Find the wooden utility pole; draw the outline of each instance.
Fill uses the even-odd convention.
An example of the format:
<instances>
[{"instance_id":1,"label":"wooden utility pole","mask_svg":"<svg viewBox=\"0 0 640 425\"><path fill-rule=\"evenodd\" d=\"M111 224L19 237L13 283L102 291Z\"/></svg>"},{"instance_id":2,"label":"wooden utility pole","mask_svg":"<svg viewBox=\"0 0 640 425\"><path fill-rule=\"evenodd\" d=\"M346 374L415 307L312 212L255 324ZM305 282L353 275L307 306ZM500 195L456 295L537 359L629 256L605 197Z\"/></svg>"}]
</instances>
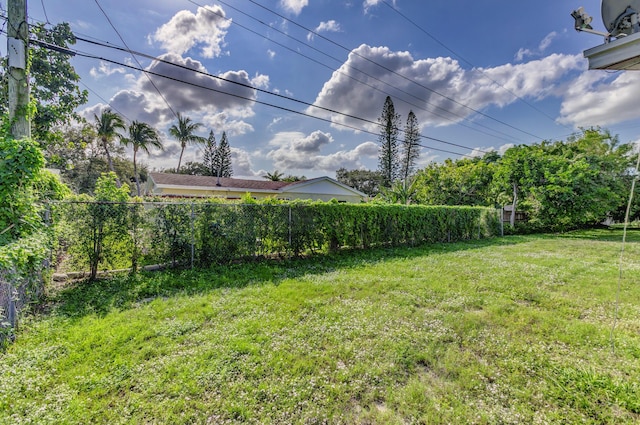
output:
<instances>
[{"instance_id":1,"label":"wooden utility pole","mask_svg":"<svg viewBox=\"0 0 640 425\"><path fill-rule=\"evenodd\" d=\"M7 40L9 80L8 84L9 106L9 117L11 124L10 133L16 139L32 136L28 114L29 96L29 86L27 70L29 30L27 19L27 0L8 0L8 35Z\"/></svg>"}]
</instances>

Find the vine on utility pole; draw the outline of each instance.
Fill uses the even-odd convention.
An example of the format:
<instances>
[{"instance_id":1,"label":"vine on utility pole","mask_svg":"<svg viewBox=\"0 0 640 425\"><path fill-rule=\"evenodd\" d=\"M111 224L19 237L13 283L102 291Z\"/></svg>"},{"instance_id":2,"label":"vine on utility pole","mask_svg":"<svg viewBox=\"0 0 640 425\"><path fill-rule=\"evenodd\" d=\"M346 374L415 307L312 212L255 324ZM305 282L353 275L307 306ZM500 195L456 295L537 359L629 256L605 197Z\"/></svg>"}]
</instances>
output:
<instances>
[{"instance_id":1,"label":"vine on utility pole","mask_svg":"<svg viewBox=\"0 0 640 425\"><path fill-rule=\"evenodd\" d=\"M28 64L28 50L29 30L27 20L27 0L8 0L8 35L7 40L9 81L8 83L10 132L15 139L19 139L31 136L29 117L29 99Z\"/></svg>"}]
</instances>

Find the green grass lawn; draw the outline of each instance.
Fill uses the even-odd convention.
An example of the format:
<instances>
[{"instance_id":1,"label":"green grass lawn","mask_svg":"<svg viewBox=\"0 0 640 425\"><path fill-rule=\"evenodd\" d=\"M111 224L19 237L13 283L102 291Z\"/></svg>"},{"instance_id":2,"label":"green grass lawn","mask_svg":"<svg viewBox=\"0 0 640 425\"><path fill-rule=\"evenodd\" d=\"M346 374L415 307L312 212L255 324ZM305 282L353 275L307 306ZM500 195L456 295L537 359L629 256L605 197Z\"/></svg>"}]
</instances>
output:
<instances>
[{"instance_id":1,"label":"green grass lawn","mask_svg":"<svg viewBox=\"0 0 640 425\"><path fill-rule=\"evenodd\" d=\"M373 424L454 423L502 424L539 423L640 423L640 231L629 235L617 305L621 231L590 231L558 236L517 236L485 241L363 252L348 252L300 260L235 265L203 271L167 272L115 278L90 284L83 282L52 292L41 312L23 320L17 342L0 355L0 423L208 424L229 423Z\"/></svg>"}]
</instances>

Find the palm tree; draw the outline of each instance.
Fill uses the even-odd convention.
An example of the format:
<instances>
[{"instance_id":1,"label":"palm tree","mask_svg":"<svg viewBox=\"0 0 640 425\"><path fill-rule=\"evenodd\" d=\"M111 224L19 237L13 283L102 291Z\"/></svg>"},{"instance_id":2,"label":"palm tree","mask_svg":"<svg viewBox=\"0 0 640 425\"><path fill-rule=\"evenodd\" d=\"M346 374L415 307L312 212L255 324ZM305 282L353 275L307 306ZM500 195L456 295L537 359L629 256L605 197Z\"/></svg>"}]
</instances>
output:
<instances>
[{"instance_id":1,"label":"palm tree","mask_svg":"<svg viewBox=\"0 0 640 425\"><path fill-rule=\"evenodd\" d=\"M280 172L276 169L273 173L267 172L267 174L261 176L267 180L274 181L283 181L284 173Z\"/></svg>"},{"instance_id":2,"label":"palm tree","mask_svg":"<svg viewBox=\"0 0 640 425\"><path fill-rule=\"evenodd\" d=\"M138 149L150 154L149 148L154 147L162 150L163 146L155 129L146 123L137 121L133 121L128 129L129 137L121 137L120 142L126 146L133 146L133 156L134 174L137 190L137 195L140 196L141 192L139 182L139 178L137 170L137 163L136 161Z\"/></svg>"},{"instance_id":3,"label":"palm tree","mask_svg":"<svg viewBox=\"0 0 640 425\"><path fill-rule=\"evenodd\" d=\"M206 143L206 138L193 134L203 125L200 123L194 123L189 117L184 117L178 112L178 124L170 126L169 133L181 143L181 151L177 168L175 172L179 172L184 150L188 143Z\"/></svg>"},{"instance_id":4,"label":"palm tree","mask_svg":"<svg viewBox=\"0 0 640 425\"><path fill-rule=\"evenodd\" d=\"M117 130L126 128L123 118L119 114L115 113L109 109L105 109L99 117L94 113L95 127L99 139L100 139L107 158L108 165L110 171L115 172L109 150L109 142L118 135ZM115 179L119 188L121 184L118 178Z\"/></svg>"}]
</instances>

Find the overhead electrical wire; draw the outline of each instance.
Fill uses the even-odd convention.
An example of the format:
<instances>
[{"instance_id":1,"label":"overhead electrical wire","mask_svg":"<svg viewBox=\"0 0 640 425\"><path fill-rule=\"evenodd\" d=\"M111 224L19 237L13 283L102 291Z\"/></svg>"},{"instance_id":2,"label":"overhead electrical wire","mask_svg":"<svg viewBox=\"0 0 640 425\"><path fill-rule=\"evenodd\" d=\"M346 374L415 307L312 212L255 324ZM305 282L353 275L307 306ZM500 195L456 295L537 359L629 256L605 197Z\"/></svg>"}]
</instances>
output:
<instances>
[{"instance_id":1,"label":"overhead electrical wire","mask_svg":"<svg viewBox=\"0 0 640 425\"><path fill-rule=\"evenodd\" d=\"M174 110L166 98L161 92L158 88L153 80L149 77L136 57L133 54L132 57L138 65L158 94L163 100L176 119L180 119L178 115ZM128 46L124 39L119 32L104 9L103 9L98 0L94 0L96 4L105 17L112 28L116 33L123 44L128 48Z\"/></svg>"},{"instance_id":2,"label":"overhead electrical wire","mask_svg":"<svg viewBox=\"0 0 640 425\"><path fill-rule=\"evenodd\" d=\"M128 47L125 49L114 45L108 42L102 42L102 43L76 36L77 40L88 42L106 47L113 48L132 54L139 54L145 56L141 53L132 51ZM489 136L495 138L501 139L508 142L514 142L514 140L498 136L458 122L457 124ZM236 22L233 23L259 36L267 39L279 45L296 53L301 54L300 52L283 45L246 27L242 26ZM470 147L441 140L442 139L432 138L427 136L421 135L421 137L437 142L459 147L466 149L471 149ZM383 91L377 87L368 84L357 79L350 75L342 73L344 75L383 93L390 95L389 93ZM209 12L215 14L223 19L231 20L219 14L214 11L199 4L191 0L188 1L203 8ZM124 44L126 44L115 27L113 25L108 16L100 6L97 0L95 0L99 7L114 29ZM166 99L158 89L154 82L147 76L150 81L156 90L165 101L170 110L175 113ZM414 105L418 108L426 111L447 120L453 121L452 119L428 110L418 105ZM295 40L339 62L340 60L325 53L303 42ZM389 84L353 67L353 69L369 77L388 85ZM455 115L464 120L471 121L465 117L462 117L452 112L440 107L436 106L446 112ZM507 135L507 134L485 126L479 123L473 123L479 126L484 127L495 132ZM307 56L301 55L315 62L324 66L327 66L316 60ZM145 72L142 65L137 60L134 55L134 58L143 72ZM395 89L414 97L412 94L395 87ZM475 151L482 153L488 153L487 151L475 148ZM347 115L338 111L328 110L329 112L338 113L342 115ZM147 55L151 60L158 60L158 58ZM305 102L307 105L321 108L316 105L311 104ZM230 5L226 5L242 13L244 13ZM251 88L260 91L264 90L249 86ZM273 92L263 91L269 94L275 95ZM216 79L218 77L204 73ZM180 64L170 63L175 66L179 66ZM351 116L355 119L360 119L359 117ZM290 100L297 101L296 99L290 98ZM194 71L192 68L186 68L192 71ZM233 81L228 81L232 83L238 83ZM417 99L422 101L422 99L415 97ZM328 67L328 68L333 70L332 68Z\"/></svg>"},{"instance_id":3,"label":"overhead electrical wire","mask_svg":"<svg viewBox=\"0 0 640 425\"><path fill-rule=\"evenodd\" d=\"M79 83L83 85L86 89L92 93L97 97L103 102L125 119L125 120L129 122L133 122L133 120L132 120L123 113L113 106L110 102L106 100L98 93L86 84L81 80L79 80Z\"/></svg>"},{"instance_id":4,"label":"overhead electrical wire","mask_svg":"<svg viewBox=\"0 0 640 425\"><path fill-rule=\"evenodd\" d=\"M86 39L82 37L75 37L80 41L113 49L125 52L135 56L140 56L150 60L166 64L190 71L204 76L231 84L254 90L258 92L270 95L309 107L319 109L334 114L371 124L378 125L377 122L333 109L317 105L285 95L256 87L252 85L232 80L222 77L200 70L191 68L187 66L147 54L140 52L112 45L104 45L103 43ZM470 147L436 138L420 135L421 138L465 149L472 149ZM475 149L482 153L488 153L486 150ZM330 120L334 124L339 124ZM157 75L163 76L161 73Z\"/></svg>"},{"instance_id":5,"label":"overhead electrical wire","mask_svg":"<svg viewBox=\"0 0 640 425\"><path fill-rule=\"evenodd\" d=\"M400 11L397 7L392 5L386 0L381 0L387 7L391 9L408 22L414 26L430 38L435 42L455 56L463 62L470 66L474 71L478 72L486 78L534 110L555 123L558 124L556 120L548 114L512 91L499 82L494 79L460 54L456 52L446 45L440 40L430 33L420 25ZM559 124L566 128L571 128L565 125Z\"/></svg>"},{"instance_id":6,"label":"overhead electrical wire","mask_svg":"<svg viewBox=\"0 0 640 425\"><path fill-rule=\"evenodd\" d=\"M183 65L140 52L118 46L108 42L92 40L74 34L76 40L103 47L125 52L133 56L137 63L140 71L146 72L141 64L137 61L136 56L140 56L152 60L178 67L216 79L255 90L267 94L305 105L305 106L317 108L333 114L336 114L371 124L377 124L376 122L328 108L323 107L291 97L276 93L243 83L231 80L202 71L187 67ZM475 150L474 148L432 137L426 136L421 134L420 138L465 149ZM68 54L76 54L70 50L62 48L58 46L33 40L33 42L53 50L62 51ZM481 149L475 148L476 152L485 154L490 152ZM460 153L441 150L442 152L451 153L457 155L468 156ZM363 129L353 128L359 132ZM492 137L498 137L491 134L486 134ZM339 125L339 123L328 121L334 124ZM157 91L161 94L155 85ZM473 130L479 131L479 130L471 128Z\"/></svg>"},{"instance_id":7,"label":"overhead electrical wire","mask_svg":"<svg viewBox=\"0 0 640 425\"><path fill-rule=\"evenodd\" d=\"M131 54L138 64L138 68L132 67L128 65L102 58L102 60L135 69L146 74L148 72L137 60L136 55L140 55L148 58L152 60L162 61L175 66L181 66L181 65L155 57L138 52L133 51L127 47L126 49L114 45L110 43L102 43L76 36L78 40L91 43L105 47L117 49ZM248 85L246 87L275 96L279 96L291 101L301 103L311 107L322 109L328 112L339 115L377 125L378 123L366 119L327 108L322 107L290 97L281 95ZM420 134L420 138L466 149L472 149L471 147ZM328 120L323 120L333 124L351 128L357 131L372 134L377 134L356 127ZM422 146L422 147L456 155L469 156L461 153L444 150L429 146ZM117 30L113 25L109 18L96 0L96 3L101 9L124 44L126 44ZM202 73L212 78L222 78L183 66L182 67L191 71ZM172 78L161 74L153 73L153 75L171 79ZM60 51L58 46L48 45L49 48ZM475 152L487 153L489 152L476 148ZM230 83L238 84L238 82L230 80L223 79ZM309 114L302 114L317 119L319 118ZM158 89L149 76L147 76L153 85ZM299 111L284 109L292 112L299 113ZM173 111L173 110L167 101L167 106ZM276 105L267 104L268 106L279 107ZM164 98L161 92L157 90L160 95ZM228 95L233 94L221 92ZM80 56L87 56L85 53ZM498 136L487 134L493 137ZM476 131L481 131L476 129L471 128Z\"/></svg>"},{"instance_id":8,"label":"overhead electrical wire","mask_svg":"<svg viewBox=\"0 0 640 425\"><path fill-rule=\"evenodd\" d=\"M151 75L210 91L237 98L250 102L275 108L281 110L348 128L364 133L378 136L379 134L366 129L343 123L335 122L329 119L309 114L304 112L240 95L220 90L207 86L184 80L159 73L149 70L145 70L139 67L77 50L67 48L65 53L73 54L77 56L106 62L138 71L145 72ZM464 156L470 156L459 152L451 151L430 146L419 145L424 148L450 154ZM31 40L35 43L39 44L43 47L61 51L60 47L36 40ZM367 123L378 124L377 122L353 116L348 116ZM432 138L425 136L420 136L429 140L440 141L439 139ZM290 98L288 99L301 103L305 102ZM468 146L459 145L461 148L470 149ZM332 112L337 114L346 115L336 111ZM196 71L190 68L186 68L192 71ZM318 107L311 104L308 106ZM230 79L226 81L232 82ZM274 93L269 93L275 95Z\"/></svg>"},{"instance_id":9,"label":"overhead electrical wire","mask_svg":"<svg viewBox=\"0 0 640 425\"><path fill-rule=\"evenodd\" d=\"M263 9L288 22L330 43L346 51L359 57L364 60L377 66L384 70L393 74L428 91L482 116L519 132L543 141L541 137L512 125L458 101L451 97L441 93L402 74L371 59L366 57L327 37L277 12L253 0L247 0L250 2Z\"/></svg>"},{"instance_id":10,"label":"overhead electrical wire","mask_svg":"<svg viewBox=\"0 0 640 425\"><path fill-rule=\"evenodd\" d=\"M273 31L327 57L344 66L401 93L458 118L458 120L438 113L423 106L411 102L405 99L400 99L405 103L416 108L456 124L489 136L495 138L501 139L508 142L516 142L509 134L489 127L485 125L471 120L463 115L459 114L421 98L410 92L395 86L373 75L346 63L341 59L336 58L316 47L294 37L292 35L280 30L222 0L219 0L220 3L255 21ZM196 6L200 7L207 12L231 23L231 24L269 41L276 45L328 69L386 95L396 97L396 96L354 76L344 72L340 69L335 69L297 50L283 44L272 38L251 29L229 18L224 15L205 6L193 0L186 0ZM495 133L501 134L507 137L501 137L462 123L459 121L466 121L475 125L486 129Z\"/></svg>"}]
</instances>

